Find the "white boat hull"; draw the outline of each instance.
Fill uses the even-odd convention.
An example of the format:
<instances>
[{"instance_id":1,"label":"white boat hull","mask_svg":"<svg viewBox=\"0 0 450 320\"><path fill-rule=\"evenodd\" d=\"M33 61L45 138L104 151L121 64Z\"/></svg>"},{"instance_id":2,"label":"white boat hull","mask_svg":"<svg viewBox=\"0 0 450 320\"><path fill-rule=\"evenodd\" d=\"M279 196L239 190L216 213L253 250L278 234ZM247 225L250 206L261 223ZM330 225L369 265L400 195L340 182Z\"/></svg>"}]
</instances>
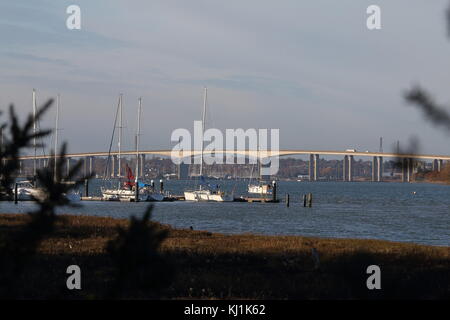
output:
<instances>
[{"instance_id":1,"label":"white boat hull","mask_svg":"<svg viewBox=\"0 0 450 320\"><path fill-rule=\"evenodd\" d=\"M20 201L24 201L37 199L41 200L45 199L46 196L44 191L38 188L21 187L17 189L17 199ZM13 191L13 195L15 193L14 189Z\"/></svg>"},{"instance_id":2,"label":"white boat hull","mask_svg":"<svg viewBox=\"0 0 450 320\"><path fill-rule=\"evenodd\" d=\"M117 189L104 189L106 190L102 190L103 199L105 200L114 201L135 201L135 191L133 190ZM139 192L139 201L146 201L148 200L148 196L146 192Z\"/></svg>"},{"instance_id":3,"label":"white boat hull","mask_svg":"<svg viewBox=\"0 0 450 320\"><path fill-rule=\"evenodd\" d=\"M222 202L229 202L234 200L232 195L230 195L223 193L213 193L208 190L200 190L196 191L186 191L184 192L185 200L188 201L203 201Z\"/></svg>"},{"instance_id":4,"label":"white boat hull","mask_svg":"<svg viewBox=\"0 0 450 320\"><path fill-rule=\"evenodd\" d=\"M101 191L104 199L104 200L115 201L135 201L135 190L117 189L106 189ZM164 201L164 194L156 192L150 192L144 189L140 189L139 196L139 201Z\"/></svg>"}]
</instances>

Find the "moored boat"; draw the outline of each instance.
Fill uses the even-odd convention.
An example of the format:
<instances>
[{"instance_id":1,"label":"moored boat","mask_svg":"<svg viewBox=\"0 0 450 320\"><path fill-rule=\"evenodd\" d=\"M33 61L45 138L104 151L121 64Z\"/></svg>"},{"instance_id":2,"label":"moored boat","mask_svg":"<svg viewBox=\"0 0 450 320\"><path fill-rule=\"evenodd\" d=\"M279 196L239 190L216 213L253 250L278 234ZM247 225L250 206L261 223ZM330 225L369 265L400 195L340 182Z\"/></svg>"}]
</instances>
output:
<instances>
[{"instance_id":1,"label":"moored boat","mask_svg":"<svg viewBox=\"0 0 450 320\"><path fill-rule=\"evenodd\" d=\"M184 192L184 196L186 201L207 201L222 202L226 202L233 201L234 200L233 196L222 191L200 190L195 190L193 191L186 191Z\"/></svg>"},{"instance_id":2,"label":"moored boat","mask_svg":"<svg viewBox=\"0 0 450 320\"><path fill-rule=\"evenodd\" d=\"M184 195L186 201L205 201L226 202L235 200L233 194L229 194L221 190L218 185L216 188L205 188L201 183L198 190L185 190ZM201 145L200 162L200 178L203 183L203 179L203 155L204 151L203 138L205 127L205 123L207 100L207 89L205 86L204 91L204 98L202 120L202 141Z\"/></svg>"},{"instance_id":3,"label":"moored boat","mask_svg":"<svg viewBox=\"0 0 450 320\"><path fill-rule=\"evenodd\" d=\"M248 187L248 193L259 194L271 194L272 192L272 186L269 184L265 184L262 183L258 184L249 184Z\"/></svg>"}]
</instances>

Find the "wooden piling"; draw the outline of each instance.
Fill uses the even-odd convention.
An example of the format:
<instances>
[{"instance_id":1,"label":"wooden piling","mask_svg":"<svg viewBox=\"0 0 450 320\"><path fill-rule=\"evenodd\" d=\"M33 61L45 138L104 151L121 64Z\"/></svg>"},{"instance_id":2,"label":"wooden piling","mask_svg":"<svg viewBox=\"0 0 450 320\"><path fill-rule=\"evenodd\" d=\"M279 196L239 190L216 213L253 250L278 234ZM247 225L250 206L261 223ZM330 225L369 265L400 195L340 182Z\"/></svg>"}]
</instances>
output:
<instances>
[{"instance_id":1,"label":"wooden piling","mask_svg":"<svg viewBox=\"0 0 450 320\"><path fill-rule=\"evenodd\" d=\"M277 185L276 181L273 181L272 184L273 189L272 192L272 201L275 202L277 201Z\"/></svg>"},{"instance_id":2,"label":"wooden piling","mask_svg":"<svg viewBox=\"0 0 450 320\"><path fill-rule=\"evenodd\" d=\"M290 203L290 198L289 194L286 194L286 206L289 207Z\"/></svg>"},{"instance_id":3,"label":"wooden piling","mask_svg":"<svg viewBox=\"0 0 450 320\"><path fill-rule=\"evenodd\" d=\"M89 197L89 180L87 179L85 179L84 184L85 197Z\"/></svg>"},{"instance_id":4,"label":"wooden piling","mask_svg":"<svg viewBox=\"0 0 450 320\"><path fill-rule=\"evenodd\" d=\"M17 204L18 204L18 185L19 184L15 183L15 187L13 188L15 188L14 197L14 203Z\"/></svg>"},{"instance_id":5,"label":"wooden piling","mask_svg":"<svg viewBox=\"0 0 450 320\"><path fill-rule=\"evenodd\" d=\"M307 205L307 196L305 193L303 196L303 206L306 207Z\"/></svg>"},{"instance_id":6,"label":"wooden piling","mask_svg":"<svg viewBox=\"0 0 450 320\"><path fill-rule=\"evenodd\" d=\"M308 193L308 200L307 198L308 202L308 207L312 207L312 203L313 197L312 193Z\"/></svg>"}]
</instances>

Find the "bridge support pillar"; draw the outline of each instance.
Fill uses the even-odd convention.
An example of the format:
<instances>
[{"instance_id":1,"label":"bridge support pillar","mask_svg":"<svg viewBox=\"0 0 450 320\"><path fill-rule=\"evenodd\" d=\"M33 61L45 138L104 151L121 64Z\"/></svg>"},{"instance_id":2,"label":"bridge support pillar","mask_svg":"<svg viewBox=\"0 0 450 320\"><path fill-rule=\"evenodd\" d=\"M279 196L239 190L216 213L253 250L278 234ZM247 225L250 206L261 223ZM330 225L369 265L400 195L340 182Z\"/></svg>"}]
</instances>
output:
<instances>
[{"instance_id":1,"label":"bridge support pillar","mask_svg":"<svg viewBox=\"0 0 450 320\"><path fill-rule=\"evenodd\" d=\"M378 158L377 165L377 181L380 182L382 181L383 171L383 157L379 156Z\"/></svg>"},{"instance_id":2,"label":"bridge support pillar","mask_svg":"<svg viewBox=\"0 0 450 320\"><path fill-rule=\"evenodd\" d=\"M140 170L138 178L139 177L143 178L144 177L145 161L145 154L141 154L140 157L140 167L139 165Z\"/></svg>"},{"instance_id":3,"label":"bridge support pillar","mask_svg":"<svg viewBox=\"0 0 450 320\"><path fill-rule=\"evenodd\" d=\"M89 157L89 173L90 175L93 174L93 167L94 157L90 156L92 157Z\"/></svg>"},{"instance_id":4,"label":"bridge support pillar","mask_svg":"<svg viewBox=\"0 0 450 320\"><path fill-rule=\"evenodd\" d=\"M88 172L88 157L84 157L83 160L84 172L84 176L87 176Z\"/></svg>"},{"instance_id":5,"label":"bridge support pillar","mask_svg":"<svg viewBox=\"0 0 450 320\"><path fill-rule=\"evenodd\" d=\"M353 155L350 155L348 158L348 180L349 182L353 181L353 163L354 159Z\"/></svg>"},{"instance_id":6,"label":"bridge support pillar","mask_svg":"<svg viewBox=\"0 0 450 320\"><path fill-rule=\"evenodd\" d=\"M319 177L319 154L315 154L314 157L314 181L317 181Z\"/></svg>"},{"instance_id":7,"label":"bridge support pillar","mask_svg":"<svg viewBox=\"0 0 450 320\"><path fill-rule=\"evenodd\" d=\"M343 161L343 170L342 175L343 173L343 180L344 182L347 181L348 171L348 155L345 155Z\"/></svg>"},{"instance_id":8,"label":"bridge support pillar","mask_svg":"<svg viewBox=\"0 0 450 320\"><path fill-rule=\"evenodd\" d=\"M70 170L70 160L72 159L68 158L66 160L66 174L68 177Z\"/></svg>"},{"instance_id":9,"label":"bridge support pillar","mask_svg":"<svg viewBox=\"0 0 450 320\"><path fill-rule=\"evenodd\" d=\"M115 170L116 168L115 175L116 176L120 178L122 175L122 169L121 171L122 163L122 156L116 156L116 165L117 163Z\"/></svg>"},{"instance_id":10,"label":"bridge support pillar","mask_svg":"<svg viewBox=\"0 0 450 320\"><path fill-rule=\"evenodd\" d=\"M115 155L111 157L111 177L116 177L116 165L117 155L116 157Z\"/></svg>"},{"instance_id":11,"label":"bridge support pillar","mask_svg":"<svg viewBox=\"0 0 450 320\"><path fill-rule=\"evenodd\" d=\"M412 170L412 159L408 158L406 160L406 180L407 182L411 182L411 177L412 173L411 168Z\"/></svg>"},{"instance_id":12,"label":"bridge support pillar","mask_svg":"<svg viewBox=\"0 0 450 320\"><path fill-rule=\"evenodd\" d=\"M184 180L189 178L189 167L190 165L183 162L182 161L179 165L178 163L178 179L180 180Z\"/></svg>"},{"instance_id":13,"label":"bridge support pillar","mask_svg":"<svg viewBox=\"0 0 450 320\"><path fill-rule=\"evenodd\" d=\"M437 168L438 172L441 172L443 165L443 160L441 159L440 158L437 162Z\"/></svg>"},{"instance_id":14,"label":"bridge support pillar","mask_svg":"<svg viewBox=\"0 0 450 320\"><path fill-rule=\"evenodd\" d=\"M19 161L19 174L21 175L22 174L23 166L23 161Z\"/></svg>"},{"instance_id":15,"label":"bridge support pillar","mask_svg":"<svg viewBox=\"0 0 450 320\"><path fill-rule=\"evenodd\" d=\"M406 168L406 162L407 160L403 158L400 160L398 161L401 161L401 166L400 164L401 172L401 176L402 182L406 182L406 175L407 177Z\"/></svg>"},{"instance_id":16,"label":"bridge support pillar","mask_svg":"<svg viewBox=\"0 0 450 320\"><path fill-rule=\"evenodd\" d=\"M313 181L314 171L313 169L314 165L314 155L312 154L310 154L309 161L309 169L308 167L309 173L309 181Z\"/></svg>"},{"instance_id":17,"label":"bridge support pillar","mask_svg":"<svg viewBox=\"0 0 450 320\"><path fill-rule=\"evenodd\" d=\"M375 182L377 179L377 158L375 155L372 160L372 182Z\"/></svg>"},{"instance_id":18,"label":"bridge support pillar","mask_svg":"<svg viewBox=\"0 0 450 320\"><path fill-rule=\"evenodd\" d=\"M419 161L417 161L413 159L412 158L411 164L411 168L412 174L417 173L419 170L418 171L419 167Z\"/></svg>"}]
</instances>

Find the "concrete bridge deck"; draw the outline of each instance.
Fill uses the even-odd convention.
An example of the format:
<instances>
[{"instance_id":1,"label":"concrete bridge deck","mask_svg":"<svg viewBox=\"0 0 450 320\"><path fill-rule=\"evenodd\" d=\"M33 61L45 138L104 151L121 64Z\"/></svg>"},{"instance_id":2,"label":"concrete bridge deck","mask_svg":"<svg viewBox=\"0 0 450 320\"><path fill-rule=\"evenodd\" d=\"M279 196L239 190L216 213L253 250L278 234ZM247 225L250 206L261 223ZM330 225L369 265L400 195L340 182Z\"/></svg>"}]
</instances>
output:
<instances>
[{"instance_id":1,"label":"concrete bridge deck","mask_svg":"<svg viewBox=\"0 0 450 320\"><path fill-rule=\"evenodd\" d=\"M396 158L430 160L445 160L450 161L450 155L424 154L403 154L374 152L359 152L328 150L285 150L273 151L237 150L233 151L221 150L216 150L215 154L229 154L238 155L255 158L259 156L259 158L263 158L280 156L301 155L309 155L314 154L325 155L371 157ZM118 156L120 152L116 151L112 151L111 153L105 152L70 153L65 156L71 158L96 157L105 157L109 154L112 156ZM157 155L171 157L172 153L172 150L143 150L138 152L145 155ZM200 151L191 151L173 152L173 156L182 158L200 155ZM136 155L136 151L121 151L120 155L125 156L131 156ZM20 160L34 159L35 155L20 156ZM35 159L48 159L51 155L37 155ZM204 151L204 154L212 153L208 151Z\"/></svg>"},{"instance_id":2,"label":"concrete bridge deck","mask_svg":"<svg viewBox=\"0 0 450 320\"><path fill-rule=\"evenodd\" d=\"M342 173L343 181L353 181L354 161L354 157L372 157L372 181L382 181L384 169L383 168L384 158L390 158L401 159L402 180L409 182L414 172L417 168L417 160L432 160L433 168L440 172L443 165L443 161L450 161L450 155L424 154L405 154L374 152L369 152L329 150L285 150L273 151L239 150L230 151L226 150L217 150L213 151L204 151L204 155L213 153L218 154L238 156L264 159L276 157L300 155L309 155L309 180L314 181L319 180L319 155L332 156L344 156ZM112 170L112 176L121 176L120 156L136 156L136 151L114 151L110 153L104 152L70 153L66 155L67 161L67 170L69 170L71 158L80 158L84 159L85 167L85 172L92 172L94 157L103 157L112 156L111 164ZM156 155L168 157L174 157L179 159L199 156L201 152L196 150L190 151L154 150L144 150L139 151L141 164L140 167L144 168L145 155ZM20 157L21 160L45 159L49 159L52 155L29 155ZM138 175L143 176L142 170ZM116 166L118 170L116 174Z\"/></svg>"}]
</instances>

